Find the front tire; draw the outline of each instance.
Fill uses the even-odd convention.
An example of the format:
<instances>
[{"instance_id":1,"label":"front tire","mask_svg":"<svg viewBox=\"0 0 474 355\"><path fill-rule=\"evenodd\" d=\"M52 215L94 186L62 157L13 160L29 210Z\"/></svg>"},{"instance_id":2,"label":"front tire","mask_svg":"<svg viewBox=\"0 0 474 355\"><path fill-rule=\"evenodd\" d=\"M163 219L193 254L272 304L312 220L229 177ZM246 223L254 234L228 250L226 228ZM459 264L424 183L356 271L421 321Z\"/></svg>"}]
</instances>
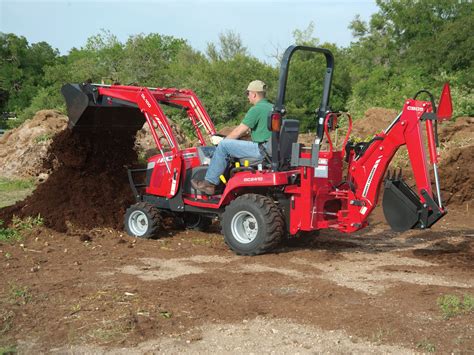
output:
<instances>
[{"instance_id":1,"label":"front tire","mask_svg":"<svg viewBox=\"0 0 474 355\"><path fill-rule=\"evenodd\" d=\"M150 204L143 202L139 202L129 207L125 213L124 224L124 229L129 235L145 239L149 239L153 237L157 237L157 235L162 226L162 218L157 208Z\"/></svg>"},{"instance_id":2,"label":"front tire","mask_svg":"<svg viewBox=\"0 0 474 355\"><path fill-rule=\"evenodd\" d=\"M285 225L283 217L279 209L272 199L258 194L246 194L237 198L226 207L222 217L221 223L225 242L237 255L255 255L262 254L271 250L280 242L284 233Z\"/></svg>"}]
</instances>

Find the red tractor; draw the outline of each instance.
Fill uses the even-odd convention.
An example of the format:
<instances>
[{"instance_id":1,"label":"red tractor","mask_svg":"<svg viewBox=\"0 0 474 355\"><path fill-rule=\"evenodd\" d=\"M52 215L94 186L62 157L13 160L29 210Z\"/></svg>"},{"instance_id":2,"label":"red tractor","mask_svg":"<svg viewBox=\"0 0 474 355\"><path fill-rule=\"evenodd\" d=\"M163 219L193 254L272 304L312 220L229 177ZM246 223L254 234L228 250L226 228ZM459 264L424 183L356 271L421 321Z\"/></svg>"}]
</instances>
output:
<instances>
[{"instance_id":1,"label":"red tractor","mask_svg":"<svg viewBox=\"0 0 474 355\"><path fill-rule=\"evenodd\" d=\"M125 216L125 229L131 235L144 238L156 236L162 226L162 217L169 215L181 218L189 228L204 228L217 216L220 220L226 244L236 253L242 255L255 255L267 252L279 243L284 236L294 237L300 232L330 228L345 232L354 232L368 225L367 219L377 204L382 181L386 175L383 199L383 210L388 223L396 231L429 228L447 212L441 202L437 165L437 122L451 118L452 108L449 86L444 87L437 110L432 94L424 90L406 100L402 111L386 129L367 142L353 143L349 139L352 124L351 115L330 111L329 100L334 64L333 54L327 49L291 45L286 51L282 60L277 98L268 120L268 127L272 133L270 155L263 161L230 162L215 195L209 196L193 189L190 180L203 178L216 147L208 143L209 137L216 134L212 121L196 95L190 90L113 85L67 84L61 88L67 104L71 127L89 129L97 125L115 126L134 125L138 129L147 121L160 154L150 157L146 169L128 170L129 180L137 202L128 209ZM308 147L298 143L299 121L287 118L284 102L290 60L295 51L308 51L323 54L327 60L321 104L316 113L317 131L314 143ZM185 149L179 148L162 105L184 109L194 129L199 142L198 146ZM412 190L400 175L386 176L390 161L402 145L406 144L416 184L416 191ZM348 121L348 131L341 150L334 149L330 134L343 115ZM422 129L425 125L430 160L434 175L435 193L432 186ZM136 184L135 177L139 172L146 173L146 183ZM428 94L430 101L423 101L416 99L420 93ZM322 149L323 140L327 146L326 151Z\"/></svg>"}]
</instances>

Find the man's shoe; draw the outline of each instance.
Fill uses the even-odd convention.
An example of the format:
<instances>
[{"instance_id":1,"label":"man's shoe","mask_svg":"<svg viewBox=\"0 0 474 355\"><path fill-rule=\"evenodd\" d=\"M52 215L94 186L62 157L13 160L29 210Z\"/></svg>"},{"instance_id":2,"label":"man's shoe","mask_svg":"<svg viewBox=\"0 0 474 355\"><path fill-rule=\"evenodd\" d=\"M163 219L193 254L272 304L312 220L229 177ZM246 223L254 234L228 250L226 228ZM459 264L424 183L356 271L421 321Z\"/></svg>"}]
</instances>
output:
<instances>
[{"instance_id":1,"label":"man's shoe","mask_svg":"<svg viewBox=\"0 0 474 355\"><path fill-rule=\"evenodd\" d=\"M202 192L203 192L208 195L214 195L215 193L215 188L216 186L212 184L205 180L203 180L191 179L191 184L193 188Z\"/></svg>"}]
</instances>

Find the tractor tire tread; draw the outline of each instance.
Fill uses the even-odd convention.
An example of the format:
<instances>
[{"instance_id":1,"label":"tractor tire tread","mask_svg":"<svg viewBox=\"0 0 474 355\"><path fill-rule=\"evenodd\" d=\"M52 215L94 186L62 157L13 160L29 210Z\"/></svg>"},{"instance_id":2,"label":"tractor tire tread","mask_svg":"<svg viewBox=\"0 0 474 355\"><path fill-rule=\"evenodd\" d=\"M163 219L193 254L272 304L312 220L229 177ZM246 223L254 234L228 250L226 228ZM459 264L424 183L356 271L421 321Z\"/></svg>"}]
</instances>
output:
<instances>
[{"instance_id":1,"label":"tractor tire tread","mask_svg":"<svg viewBox=\"0 0 474 355\"><path fill-rule=\"evenodd\" d=\"M159 231L162 227L162 217L158 208L148 203L144 202L139 202L129 207L126 211L127 216L130 209L136 210L139 209L145 212L150 218L150 222L151 224L149 230L146 235L139 237L145 239L149 239L157 236ZM127 222L125 220L125 225Z\"/></svg>"},{"instance_id":2,"label":"tractor tire tread","mask_svg":"<svg viewBox=\"0 0 474 355\"><path fill-rule=\"evenodd\" d=\"M226 244L238 255L253 256L265 253L275 248L280 243L284 233L285 227L285 221L280 211L272 199L266 196L257 194L250 193L250 194L241 195L229 204L231 206L246 200L257 207L262 210L267 232L265 236L265 239L261 245L251 251L246 252L239 250L237 250L225 240ZM224 228L222 225L222 232L224 235Z\"/></svg>"}]
</instances>

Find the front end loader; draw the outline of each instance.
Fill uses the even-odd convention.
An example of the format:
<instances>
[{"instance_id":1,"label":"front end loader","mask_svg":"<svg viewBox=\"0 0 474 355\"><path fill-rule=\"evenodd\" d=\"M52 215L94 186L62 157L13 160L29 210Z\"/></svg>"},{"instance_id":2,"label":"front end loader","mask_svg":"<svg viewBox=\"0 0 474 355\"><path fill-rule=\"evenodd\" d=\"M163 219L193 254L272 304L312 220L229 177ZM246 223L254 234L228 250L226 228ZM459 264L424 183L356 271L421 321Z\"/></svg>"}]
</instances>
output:
<instances>
[{"instance_id":1,"label":"front end loader","mask_svg":"<svg viewBox=\"0 0 474 355\"><path fill-rule=\"evenodd\" d=\"M284 237L295 238L301 232L331 228L347 233L356 231L368 225L367 219L377 204L380 190L384 181L383 210L388 223L396 232L417 228L429 228L447 213L441 199L437 165L438 159L436 130L437 122L449 119L453 113L449 87L445 85L438 108L435 104L433 95L423 90L405 101L402 111L385 130L375 135L370 141L356 143L349 141L352 119L349 114L331 111L329 103L334 64L333 54L327 49L302 46L290 46L282 58L277 99L268 120L268 127L271 132L271 152L263 161L231 160L214 195L206 195L192 188L190 180L204 178L215 148L209 141L216 132L211 119L198 98L191 90L114 85L80 84L67 84L61 89L67 103L71 129L94 129L99 126L120 129L127 126L137 130L147 121L159 153L149 158L146 168L128 170L128 176L136 201L125 213L124 229L131 235L143 238L159 237L163 216L171 216L182 221L186 228L205 229L216 216L220 220L225 242L238 255L255 255L271 251ZM291 58L296 51L306 51L324 55L326 66L321 103L315 114L317 125L314 143L308 146L298 143L299 121L287 117L285 105L286 85ZM195 147L183 149L178 145L162 105L183 109L195 130L198 141ZM400 173L388 174L389 164L398 149L406 144L417 188L412 189L404 180ZM348 120L348 130L341 149L336 149L330 136L342 118ZM138 183L136 176L142 172L147 177ZM429 95L429 101L418 100L419 95ZM431 180L430 165L434 176L434 189ZM427 143L424 139L423 126L426 132ZM429 159L425 150L428 145Z\"/></svg>"}]
</instances>

